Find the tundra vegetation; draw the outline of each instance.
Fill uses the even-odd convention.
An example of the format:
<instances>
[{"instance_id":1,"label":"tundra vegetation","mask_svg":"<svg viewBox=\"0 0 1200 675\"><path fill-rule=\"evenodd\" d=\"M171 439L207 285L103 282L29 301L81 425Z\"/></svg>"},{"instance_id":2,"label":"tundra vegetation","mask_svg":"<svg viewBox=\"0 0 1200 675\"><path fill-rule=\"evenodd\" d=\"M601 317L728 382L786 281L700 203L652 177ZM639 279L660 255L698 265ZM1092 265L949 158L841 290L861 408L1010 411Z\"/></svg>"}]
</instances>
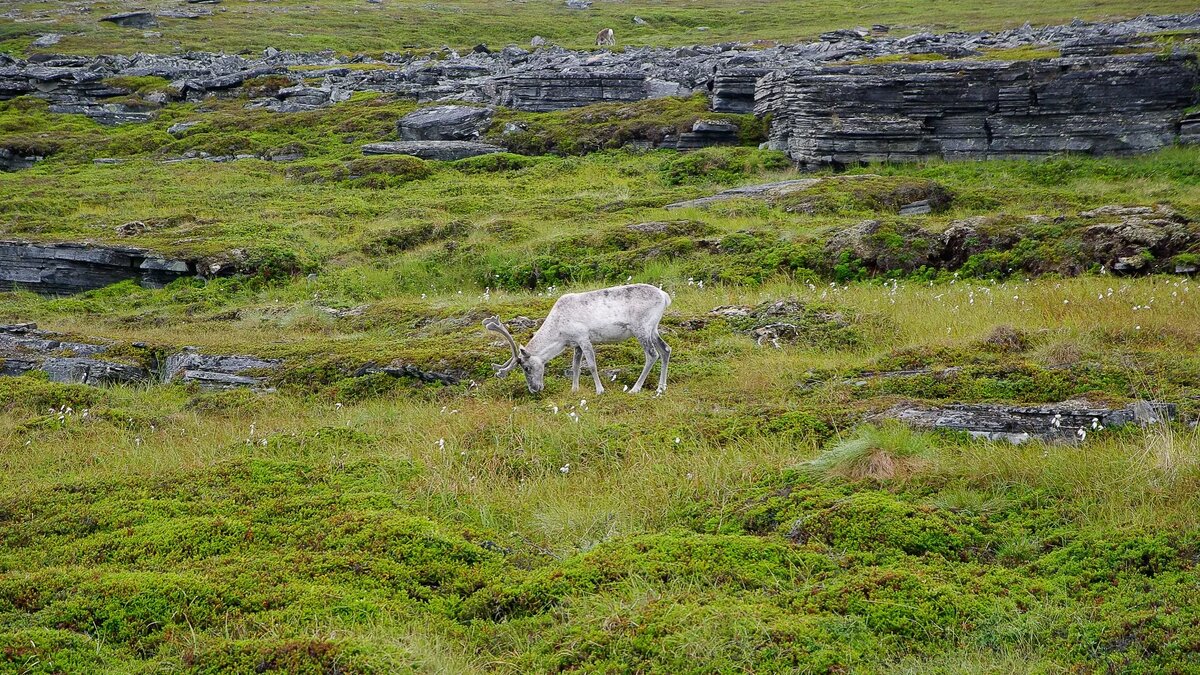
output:
<instances>
[{"instance_id":1,"label":"tundra vegetation","mask_svg":"<svg viewBox=\"0 0 1200 675\"><path fill-rule=\"evenodd\" d=\"M1189 672L1200 644L1200 435L1190 423L1200 415L1200 286L1185 271L1200 259L1196 238L1161 260L1150 253L1137 274L1118 275L1087 243L1088 211L1107 205L1167 205L1194 229L1200 218L1200 148L1177 147L1139 158L860 166L788 195L669 210L664 206L739 185L798 178L781 155L747 146L681 153L572 142L573 126L590 139L686 127L704 112L688 100L533 115L502 110L492 134L515 118L547 130L546 155L500 154L447 163L359 154L362 143L396 139L395 121L415 104L362 94L325 110L284 115L246 109L236 100L169 106L149 124L104 127L24 98L0 104L0 147L40 147L48 158L28 170L0 175L0 238L135 245L194 260L234 259L237 274L147 289L128 282L73 296L43 297L22 289L0 293L0 323L35 320L41 328L120 341L111 357L143 363L182 345L283 359L268 391L206 391L179 384L97 387L55 383L35 375L0 378L0 670L16 672L777 672ZM549 364L545 391L532 397L519 378L492 379L490 367L508 348L479 325L486 316L543 318L558 294L631 280L659 284L674 297L660 327L673 350L669 393L621 394L640 372L644 354L635 342L597 347L609 394L569 393L568 356ZM918 432L872 416L902 402L1039 404L1077 398L1113 406L1147 398L1177 403L1179 423L1089 430L1079 444L996 443L947 432ZM966 261L927 255L928 240L972 217L984 236ZM362 370L369 361L457 373L451 386ZM304 156L301 160L163 161L195 153ZM830 255L837 232L878 220L857 245ZM900 215L904 204L928 199L932 214ZM528 340L535 322L508 321L518 341ZM174 137L166 129L179 121L201 122ZM757 122L732 116L753 142ZM633 6L597 4L602 16ZM1064 4L1029 11L1071 13Z\"/></svg>"},{"instance_id":2,"label":"tundra vegetation","mask_svg":"<svg viewBox=\"0 0 1200 675\"><path fill-rule=\"evenodd\" d=\"M586 10L572 9L562 0L529 0L496 5L494 0L458 0L442 3L419 0L323 0L318 6L306 0L282 0L266 3L253 0L225 0L215 5L204 3L181 7L127 0L107 0L83 7L41 0L10 0L0 21L0 52L35 51L84 54L188 51L258 51L268 47L312 52L330 49L340 53L372 53L438 50L445 46L461 49L484 43L495 49L510 44L528 46L535 35L569 48L594 48L598 31L611 27L620 46L672 46L740 40L792 42L831 30L882 24L901 30L968 30L1013 28L1028 22L1045 25L1066 23L1075 18L1090 20L1195 11L1195 3L1187 0L1108 0L1102 3L1073 0L1051 3L1023 0L994 4L931 0L871 5L847 1L773 0L734 4L720 0L632 0L628 2L592 2ZM100 20L113 13L148 9L153 12L182 9L195 18L157 15L154 27L130 29ZM63 36L59 43L45 47L30 47L39 35L52 32Z\"/></svg>"}]
</instances>

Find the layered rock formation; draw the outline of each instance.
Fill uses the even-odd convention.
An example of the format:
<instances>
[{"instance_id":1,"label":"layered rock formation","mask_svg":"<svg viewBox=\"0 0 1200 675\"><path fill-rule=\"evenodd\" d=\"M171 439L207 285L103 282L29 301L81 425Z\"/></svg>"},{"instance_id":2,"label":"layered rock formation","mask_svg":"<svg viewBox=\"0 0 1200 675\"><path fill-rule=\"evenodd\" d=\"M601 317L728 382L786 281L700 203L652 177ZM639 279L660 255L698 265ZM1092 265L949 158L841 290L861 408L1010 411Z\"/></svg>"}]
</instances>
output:
<instances>
[{"instance_id":1,"label":"layered rock formation","mask_svg":"<svg viewBox=\"0 0 1200 675\"><path fill-rule=\"evenodd\" d=\"M193 265L186 261L166 258L143 249L115 246L96 246L84 243L38 243L0 240L0 291L19 287L47 294L67 294L99 288L118 282L132 279L147 287L160 287L180 277L196 273Z\"/></svg>"},{"instance_id":2,"label":"layered rock formation","mask_svg":"<svg viewBox=\"0 0 1200 675\"><path fill-rule=\"evenodd\" d=\"M870 161L906 161L930 157L982 159L1036 157L1065 152L1107 155L1146 152L1174 143L1180 134L1185 109L1196 102L1199 80L1194 56L1178 53L1166 56L1154 54L1065 58L1011 62L973 61L942 61L869 65L812 67L769 73L760 79L756 96L756 113L772 115L771 146L785 151L800 165L851 164Z\"/></svg>"},{"instance_id":3,"label":"layered rock formation","mask_svg":"<svg viewBox=\"0 0 1200 675\"><path fill-rule=\"evenodd\" d=\"M1200 12L1186 15L1148 16L1110 24L1077 23L1035 29L1028 26L999 32L890 35L885 27L830 32L813 42L772 47L747 42L674 48L629 47L621 51L573 51L549 45L531 52L513 45L497 51L478 50L462 55L448 50L423 54L387 54L379 61L364 56L336 57L331 53L300 54L267 49L258 58L194 52L172 55L145 54L85 57L38 53L26 61L0 55L0 100L20 95L34 95L49 99L60 111L85 113L107 123L142 120L166 100L196 100L238 92L245 82L272 75L286 77L296 89L260 99L255 104L275 110L287 111L334 103L354 91L381 91L424 101L463 101L500 104L528 110L551 110L607 101L629 101L655 97L703 93L711 96L715 112L749 112L753 106L756 81L767 73L841 61L911 54L938 54L955 58L980 54L984 50L1058 46L1064 53L1093 55L1124 51L1148 43L1140 36L1161 31L1200 28ZM129 98L136 93L113 78L155 75L170 81L170 87L131 104ZM350 63L373 65L369 69L347 68Z\"/></svg>"}]
</instances>

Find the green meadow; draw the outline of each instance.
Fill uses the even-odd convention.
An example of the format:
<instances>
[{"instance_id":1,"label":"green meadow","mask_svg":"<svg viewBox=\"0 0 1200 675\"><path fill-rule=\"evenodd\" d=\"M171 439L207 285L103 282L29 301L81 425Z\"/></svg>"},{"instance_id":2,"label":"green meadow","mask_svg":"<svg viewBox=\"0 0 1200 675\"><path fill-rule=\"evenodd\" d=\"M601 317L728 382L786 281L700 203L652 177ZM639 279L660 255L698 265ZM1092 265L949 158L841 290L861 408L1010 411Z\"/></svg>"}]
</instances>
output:
<instances>
[{"instance_id":1,"label":"green meadow","mask_svg":"<svg viewBox=\"0 0 1200 675\"><path fill-rule=\"evenodd\" d=\"M0 291L0 324L34 321L43 329L119 342L109 357L140 364L189 344L211 354L252 354L282 359L267 391L207 391L177 383L97 387L54 383L39 375L0 378L0 671L17 673L774 672L1031 673L1195 673L1200 621L1200 284L1172 268L1200 262L1200 246L1145 265L1152 273L1120 277L1088 256L1083 212L1105 205L1170 206L1193 232L1200 217L1200 147L1172 147L1144 157L878 165L807 174L827 180L775 200L734 199L705 208L664 208L734 186L802 177L781 154L757 149L763 123L734 115L746 145L689 152L622 149L626 140L666 135L709 116L699 98L536 114L501 111L489 137L517 151L452 162L361 155L361 144L396 139L395 122L416 104L362 93L323 111L283 114L244 109L240 100L170 105L150 123L107 128L26 98L0 103L0 145L48 156L30 170L0 174L0 239L110 243L237 268L232 276L181 279L160 290L127 282L67 297ZM118 4L96 5L85 18L56 3L10 2L23 16L43 13L71 27L65 51L281 47L351 51L526 41L532 32L581 47L600 26L645 17L649 26L617 32L643 44L800 36L863 22L975 28L1184 9L1179 3L815 5L811 3L599 2L579 13L549 2L448 4L330 2L309 13L296 2L216 4L220 19L162 24L162 37L126 40L94 19ZM667 392L627 394L643 363L635 342L597 348L609 392L570 391L564 356L549 365L546 391L531 396L519 375L491 377L506 348L480 325L486 316L543 318L559 294L631 281L659 284L674 297L661 328L673 351ZM1077 444L1011 444L901 427L880 414L899 404L1042 404L1076 399L1116 408L1145 398L1177 404L1178 422L1092 430ZM918 245L966 218L1021 237L1018 245L982 250L956 266L922 263ZM865 220L879 220L873 262L828 254L831 236ZM458 373L452 386L360 371L367 362ZM8 23L6 47L21 48L35 24ZM914 195L934 198L933 214L899 216ZM758 330L778 321L792 325L791 339L762 339ZM505 138L502 123L517 119L533 132ZM175 138L166 130L179 121L201 122ZM211 163L199 153L256 157Z\"/></svg>"}]
</instances>

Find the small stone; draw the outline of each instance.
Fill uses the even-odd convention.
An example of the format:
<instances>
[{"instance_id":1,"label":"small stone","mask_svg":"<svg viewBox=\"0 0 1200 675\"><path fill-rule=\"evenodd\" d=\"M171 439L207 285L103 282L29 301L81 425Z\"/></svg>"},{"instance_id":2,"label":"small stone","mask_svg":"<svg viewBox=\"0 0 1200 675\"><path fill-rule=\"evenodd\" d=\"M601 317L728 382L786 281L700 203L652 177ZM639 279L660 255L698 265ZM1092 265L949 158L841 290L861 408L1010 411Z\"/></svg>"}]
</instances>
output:
<instances>
[{"instance_id":1,"label":"small stone","mask_svg":"<svg viewBox=\"0 0 1200 675\"><path fill-rule=\"evenodd\" d=\"M53 33L49 33L41 36L32 42L30 46L37 47L47 47L55 45L59 43L63 37L61 34Z\"/></svg>"},{"instance_id":2,"label":"small stone","mask_svg":"<svg viewBox=\"0 0 1200 675\"><path fill-rule=\"evenodd\" d=\"M904 205L900 208L899 215L922 215L932 213L932 207L928 199L917 201Z\"/></svg>"},{"instance_id":3,"label":"small stone","mask_svg":"<svg viewBox=\"0 0 1200 675\"><path fill-rule=\"evenodd\" d=\"M189 121L177 123L168 128L167 133L175 137L179 137L185 134L188 130L201 124L201 121Z\"/></svg>"}]
</instances>

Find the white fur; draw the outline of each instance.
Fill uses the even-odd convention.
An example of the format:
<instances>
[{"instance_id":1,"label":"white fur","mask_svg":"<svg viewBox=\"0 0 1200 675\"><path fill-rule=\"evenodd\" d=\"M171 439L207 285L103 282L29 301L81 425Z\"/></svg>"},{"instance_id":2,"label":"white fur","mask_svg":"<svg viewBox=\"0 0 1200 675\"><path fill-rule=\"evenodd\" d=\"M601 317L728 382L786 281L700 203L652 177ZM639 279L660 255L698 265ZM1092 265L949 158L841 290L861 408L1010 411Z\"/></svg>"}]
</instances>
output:
<instances>
[{"instance_id":1,"label":"white fur","mask_svg":"<svg viewBox=\"0 0 1200 675\"><path fill-rule=\"evenodd\" d=\"M665 391L670 348L660 336L658 326L663 314L671 302L670 296L659 288L645 284L633 284L580 293L565 294L558 299L540 328L525 346L518 346L496 316L485 320L484 327L505 334L513 348L513 355L507 363L497 366L497 375L502 377L518 365L524 370L530 391L535 393L542 389L545 363L562 353L567 347L574 347L572 366L572 391L578 390L578 380L582 361L586 361L592 373L597 395L604 392L595 360L594 344L619 342L635 337L642 346L646 357L645 367L631 392L639 392L656 360L662 359L658 391Z\"/></svg>"}]
</instances>

